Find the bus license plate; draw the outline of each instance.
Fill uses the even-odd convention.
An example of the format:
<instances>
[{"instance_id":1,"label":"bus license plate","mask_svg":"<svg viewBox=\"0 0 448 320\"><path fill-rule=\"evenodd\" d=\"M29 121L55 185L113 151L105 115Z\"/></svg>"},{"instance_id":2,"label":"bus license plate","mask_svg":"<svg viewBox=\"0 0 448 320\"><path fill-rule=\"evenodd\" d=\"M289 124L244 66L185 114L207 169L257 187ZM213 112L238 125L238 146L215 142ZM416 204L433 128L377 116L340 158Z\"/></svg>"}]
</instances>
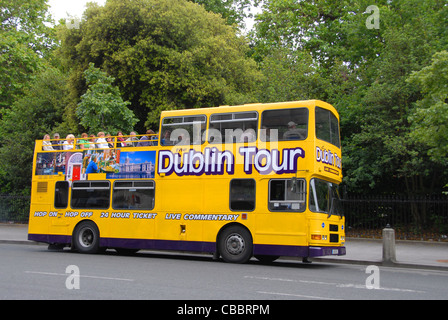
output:
<instances>
[{"instance_id":1,"label":"bus license plate","mask_svg":"<svg viewBox=\"0 0 448 320\"><path fill-rule=\"evenodd\" d=\"M332 255L337 255L338 253L338 249L333 249L332 251Z\"/></svg>"}]
</instances>

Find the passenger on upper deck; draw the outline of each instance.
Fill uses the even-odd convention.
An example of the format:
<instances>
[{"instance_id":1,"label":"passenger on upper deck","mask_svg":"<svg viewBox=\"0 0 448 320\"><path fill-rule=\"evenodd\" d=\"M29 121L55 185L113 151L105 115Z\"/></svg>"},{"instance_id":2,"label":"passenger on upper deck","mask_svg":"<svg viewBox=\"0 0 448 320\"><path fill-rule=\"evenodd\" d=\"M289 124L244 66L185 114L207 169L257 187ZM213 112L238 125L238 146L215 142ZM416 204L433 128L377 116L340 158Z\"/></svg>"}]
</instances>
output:
<instances>
[{"instance_id":1,"label":"passenger on upper deck","mask_svg":"<svg viewBox=\"0 0 448 320\"><path fill-rule=\"evenodd\" d=\"M127 140L126 138L126 146L130 147L134 147L137 146L138 142L138 138L135 136L137 135L136 132L132 131L131 133L130 131L130 136Z\"/></svg>"},{"instance_id":2,"label":"passenger on upper deck","mask_svg":"<svg viewBox=\"0 0 448 320\"><path fill-rule=\"evenodd\" d=\"M114 148L114 138L112 138L110 134L107 134L106 136L106 140L108 144L109 148Z\"/></svg>"},{"instance_id":3,"label":"passenger on upper deck","mask_svg":"<svg viewBox=\"0 0 448 320\"><path fill-rule=\"evenodd\" d=\"M74 142L75 136L73 134L69 134L66 136L66 140L63 143L63 150L72 150L74 147Z\"/></svg>"},{"instance_id":4,"label":"passenger on upper deck","mask_svg":"<svg viewBox=\"0 0 448 320\"><path fill-rule=\"evenodd\" d=\"M88 149L94 149L96 148L95 139L96 141L95 136L94 134L90 134L89 137L88 142L89 140L89 144ZM90 150L89 153L91 152Z\"/></svg>"},{"instance_id":5,"label":"passenger on upper deck","mask_svg":"<svg viewBox=\"0 0 448 320\"><path fill-rule=\"evenodd\" d=\"M42 146L43 151L53 151L54 149L51 142L48 140L50 140L50 136L49 134L45 134L43 139L44 139L43 143L42 144L43 148Z\"/></svg>"},{"instance_id":6,"label":"passenger on upper deck","mask_svg":"<svg viewBox=\"0 0 448 320\"><path fill-rule=\"evenodd\" d=\"M155 134L153 130L149 129L146 131L146 135L141 137L137 145L138 147L145 146L152 146L154 145L152 141L151 136Z\"/></svg>"},{"instance_id":7,"label":"passenger on upper deck","mask_svg":"<svg viewBox=\"0 0 448 320\"><path fill-rule=\"evenodd\" d=\"M60 137L59 133L54 133L53 137L54 141L52 141L52 145L54 150L60 150L62 149L61 145L61 141L57 139L60 139Z\"/></svg>"},{"instance_id":8,"label":"passenger on upper deck","mask_svg":"<svg viewBox=\"0 0 448 320\"><path fill-rule=\"evenodd\" d=\"M78 147L81 149L87 149L89 148L89 144L88 137L87 133L83 133L82 132L81 137L77 142Z\"/></svg>"},{"instance_id":9,"label":"passenger on upper deck","mask_svg":"<svg viewBox=\"0 0 448 320\"><path fill-rule=\"evenodd\" d=\"M120 131L118 131L117 134L117 147L126 147L126 143L124 138L123 137L123 133Z\"/></svg>"},{"instance_id":10,"label":"passenger on upper deck","mask_svg":"<svg viewBox=\"0 0 448 320\"><path fill-rule=\"evenodd\" d=\"M97 134L98 138L96 140L96 145L98 149L105 149L109 148L109 146L105 138L105 134L104 132L100 132Z\"/></svg>"}]
</instances>

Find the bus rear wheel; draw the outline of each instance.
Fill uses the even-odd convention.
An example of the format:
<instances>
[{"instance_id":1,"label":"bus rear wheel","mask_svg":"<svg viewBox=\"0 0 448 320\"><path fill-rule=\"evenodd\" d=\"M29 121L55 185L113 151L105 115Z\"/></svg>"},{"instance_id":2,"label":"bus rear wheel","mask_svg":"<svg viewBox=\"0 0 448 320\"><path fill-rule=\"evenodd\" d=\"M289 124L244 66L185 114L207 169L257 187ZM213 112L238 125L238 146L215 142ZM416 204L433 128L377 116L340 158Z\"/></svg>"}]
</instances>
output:
<instances>
[{"instance_id":1,"label":"bus rear wheel","mask_svg":"<svg viewBox=\"0 0 448 320\"><path fill-rule=\"evenodd\" d=\"M76 227L73 235L73 239L74 245L77 250L82 253L86 253L91 254L99 252L99 232L98 228L94 222L88 221L83 221Z\"/></svg>"},{"instance_id":2,"label":"bus rear wheel","mask_svg":"<svg viewBox=\"0 0 448 320\"><path fill-rule=\"evenodd\" d=\"M224 261L232 263L245 263L251 259L252 255L252 248L253 246L251 234L244 228L240 226L232 226L223 230L219 238L218 245L218 249Z\"/></svg>"}]
</instances>

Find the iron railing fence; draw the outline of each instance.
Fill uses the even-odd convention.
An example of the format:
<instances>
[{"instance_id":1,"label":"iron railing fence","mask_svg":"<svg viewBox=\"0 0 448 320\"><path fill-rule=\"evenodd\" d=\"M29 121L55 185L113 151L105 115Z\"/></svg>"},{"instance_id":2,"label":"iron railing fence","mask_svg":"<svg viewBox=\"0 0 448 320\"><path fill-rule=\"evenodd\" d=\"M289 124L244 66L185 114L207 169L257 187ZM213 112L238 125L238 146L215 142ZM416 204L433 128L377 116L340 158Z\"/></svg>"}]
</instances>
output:
<instances>
[{"instance_id":1,"label":"iron railing fence","mask_svg":"<svg viewBox=\"0 0 448 320\"><path fill-rule=\"evenodd\" d=\"M411 196L389 195L374 196L372 195L348 195L341 201L346 219L346 237L355 237L381 238L381 230L388 224L395 229L396 239L421 240L435 240L440 241L447 240L448 232L448 196L439 195L435 196L423 196L417 195Z\"/></svg>"},{"instance_id":2,"label":"iron railing fence","mask_svg":"<svg viewBox=\"0 0 448 320\"><path fill-rule=\"evenodd\" d=\"M28 223L29 218L30 200L30 196L4 195L0 195L0 222L3 223Z\"/></svg>"}]
</instances>

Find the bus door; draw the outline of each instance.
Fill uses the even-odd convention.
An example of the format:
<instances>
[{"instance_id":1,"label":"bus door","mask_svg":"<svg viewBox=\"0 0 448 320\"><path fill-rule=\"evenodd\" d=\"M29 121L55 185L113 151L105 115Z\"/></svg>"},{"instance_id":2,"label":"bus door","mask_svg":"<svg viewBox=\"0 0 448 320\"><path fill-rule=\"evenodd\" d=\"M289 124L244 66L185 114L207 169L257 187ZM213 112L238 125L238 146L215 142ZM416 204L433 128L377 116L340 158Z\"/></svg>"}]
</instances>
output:
<instances>
[{"instance_id":1,"label":"bus door","mask_svg":"<svg viewBox=\"0 0 448 320\"><path fill-rule=\"evenodd\" d=\"M68 201L70 185L69 181L63 180L65 181L55 181L54 198L54 211L50 212L51 218L52 226L69 226L65 215L68 205Z\"/></svg>"}]
</instances>

